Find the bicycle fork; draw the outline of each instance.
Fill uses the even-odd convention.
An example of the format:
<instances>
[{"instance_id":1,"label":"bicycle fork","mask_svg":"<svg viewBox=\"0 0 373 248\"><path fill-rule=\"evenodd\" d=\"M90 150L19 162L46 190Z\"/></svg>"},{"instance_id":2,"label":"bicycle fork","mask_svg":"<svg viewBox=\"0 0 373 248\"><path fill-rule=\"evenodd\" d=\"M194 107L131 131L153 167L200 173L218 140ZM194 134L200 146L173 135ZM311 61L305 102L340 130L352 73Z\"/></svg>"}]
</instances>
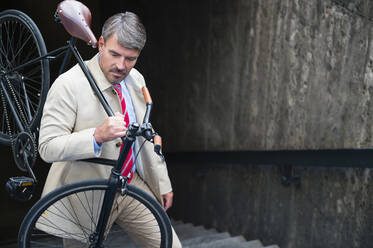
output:
<instances>
[{"instance_id":1,"label":"bicycle fork","mask_svg":"<svg viewBox=\"0 0 373 248\"><path fill-rule=\"evenodd\" d=\"M124 195L127 183L128 177L121 177L121 168L124 163L127 156L132 145L135 141L136 133L139 128L139 124L131 124L127 131L127 135L123 142L123 147L120 154L116 164L111 173L109 180L109 184L108 189L105 193L102 207L97 226L95 232L91 234L89 238L90 244L89 248L104 248L103 242L105 238L105 233L108 222L117 191L118 187L120 190L120 194Z\"/></svg>"},{"instance_id":2,"label":"bicycle fork","mask_svg":"<svg viewBox=\"0 0 373 248\"><path fill-rule=\"evenodd\" d=\"M90 244L89 248L103 248L104 246L103 244L106 227L111 213L111 208L112 208L115 197L120 174L119 174L113 170L112 171L109 181L109 185L108 189L105 193L103 203L100 214L98 223L96 229L96 231L90 235L89 240Z\"/></svg>"}]
</instances>

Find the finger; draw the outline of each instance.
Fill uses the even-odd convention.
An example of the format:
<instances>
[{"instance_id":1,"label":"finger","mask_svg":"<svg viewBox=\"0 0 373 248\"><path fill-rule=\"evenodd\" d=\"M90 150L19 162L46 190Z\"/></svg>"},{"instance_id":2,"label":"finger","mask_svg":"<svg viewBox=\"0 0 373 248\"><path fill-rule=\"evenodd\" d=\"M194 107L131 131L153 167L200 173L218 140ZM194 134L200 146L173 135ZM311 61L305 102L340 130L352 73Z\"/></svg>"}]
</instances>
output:
<instances>
[{"instance_id":1,"label":"finger","mask_svg":"<svg viewBox=\"0 0 373 248\"><path fill-rule=\"evenodd\" d=\"M168 201L165 197L163 200L163 206L165 211L167 211L168 207Z\"/></svg>"},{"instance_id":2,"label":"finger","mask_svg":"<svg viewBox=\"0 0 373 248\"><path fill-rule=\"evenodd\" d=\"M116 123L121 125L124 124L124 118L120 117L114 117L114 119Z\"/></svg>"},{"instance_id":3,"label":"finger","mask_svg":"<svg viewBox=\"0 0 373 248\"><path fill-rule=\"evenodd\" d=\"M173 203L173 199L171 197L168 201L168 205L167 208L168 208L172 207Z\"/></svg>"},{"instance_id":4,"label":"finger","mask_svg":"<svg viewBox=\"0 0 373 248\"><path fill-rule=\"evenodd\" d=\"M126 126L126 124L124 120L124 118L116 116L111 118L112 122L111 122L113 126L116 126L121 128Z\"/></svg>"},{"instance_id":5,"label":"finger","mask_svg":"<svg viewBox=\"0 0 373 248\"><path fill-rule=\"evenodd\" d=\"M117 114L119 115L115 115L114 117L111 117L116 120L119 120L124 121L124 116L121 114Z\"/></svg>"},{"instance_id":6,"label":"finger","mask_svg":"<svg viewBox=\"0 0 373 248\"><path fill-rule=\"evenodd\" d=\"M122 137L126 135L126 131L122 131L117 133L117 138L118 138Z\"/></svg>"},{"instance_id":7,"label":"finger","mask_svg":"<svg viewBox=\"0 0 373 248\"><path fill-rule=\"evenodd\" d=\"M121 116L123 114L119 112L115 112L114 115L115 116Z\"/></svg>"},{"instance_id":8,"label":"finger","mask_svg":"<svg viewBox=\"0 0 373 248\"><path fill-rule=\"evenodd\" d=\"M166 197L164 197L164 210L167 211L172 205L172 198Z\"/></svg>"},{"instance_id":9,"label":"finger","mask_svg":"<svg viewBox=\"0 0 373 248\"><path fill-rule=\"evenodd\" d=\"M168 202L170 201L166 201L165 203L164 210L167 211L171 206L172 205Z\"/></svg>"},{"instance_id":10,"label":"finger","mask_svg":"<svg viewBox=\"0 0 373 248\"><path fill-rule=\"evenodd\" d=\"M117 122L115 126L113 127L112 131L115 132L126 132L127 130L126 126L122 123L124 122Z\"/></svg>"}]
</instances>

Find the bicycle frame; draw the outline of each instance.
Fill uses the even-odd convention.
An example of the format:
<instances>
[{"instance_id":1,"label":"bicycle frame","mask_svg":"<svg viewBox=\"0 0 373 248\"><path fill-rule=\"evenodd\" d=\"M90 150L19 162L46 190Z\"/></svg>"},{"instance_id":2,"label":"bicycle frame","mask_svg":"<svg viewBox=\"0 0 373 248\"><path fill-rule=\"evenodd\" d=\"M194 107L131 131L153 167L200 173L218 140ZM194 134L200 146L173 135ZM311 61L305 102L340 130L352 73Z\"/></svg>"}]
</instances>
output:
<instances>
[{"instance_id":1,"label":"bicycle frame","mask_svg":"<svg viewBox=\"0 0 373 248\"><path fill-rule=\"evenodd\" d=\"M0 86L3 91L11 112L18 127L21 132L25 131L25 128L20 119L15 109L15 104L11 99L6 89L3 81L3 77L21 69L30 65L40 62L42 60L47 59L52 60L50 59L55 59L65 54L63 61L59 70L59 76L63 72L67 62L71 55L71 51L76 48L75 44L76 42L76 38L72 37L68 43L68 45L58 48L44 55L37 58L33 59L6 72L0 72ZM27 116L31 122L31 115L29 106L25 106L28 111ZM26 100L28 97L25 90L24 91ZM79 56L80 60L82 58ZM24 84L21 85L24 87ZM28 103L28 101L25 102Z\"/></svg>"},{"instance_id":2,"label":"bicycle frame","mask_svg":"<svg viewBox=\"0 0 373 248\"><path fill-rule=\"evenodd\" d=\"M95 247L101 247L104 240L105 229L110 215L112 206L118 189L125 191L128 178L121 176L121 168L137 136L143 135L147 140L151 140L154 137L149 120L152 105L149 93L148 93L146 89L144 95L146 99L146 110L142 125L141 126L137 123L130 124L127 131L126 137L122 137L123 145L120 154L110 175L108 189L105 194L96 230L97 231L90 236L91 244ZM67 45L60 47L37 58L35 58L6 72L0 72L0 86L4 93L4 95L16 124L20 131L24 132L27 128L27 123L22 123L22 122L16 110L16 104L11 98L7 91L5 84L5 77L9 76L25 67L38 63L44 59L53 60L63 55L64 57L61 65L59 69L58 75L63 73L66 65L72 54L74 56L87 79L92 89L97 96L106 113L110 116L114 116L114 113L107 102L89 70L82 58L76 46L76 40L78 39L72 36ZM31 120L31 114L29 106L26 106L26 114L29 122ZM36 180L30 167L28 168L34 179ZM25 98L29 97L24 89ZM159 149L158 149L157 153L161 156ZM22 87L24 87L24 83L22 79Z\"/></svg>"},{"instance_id":3,"label":"bicycle frame","mask_svg":"<svg viewBox=\"0 0 373 248\"><path fill-rule=\"evenodd\" d=\"M44 42L37 27L33 24L34 28L38 33L37 42L38 54L45 54L41 56L30 60L29 59L32 54L25 56L25 63L9 69L12 65L5 67L0 73L0 86L3 94L2 99L4 106L4 111L8 127L8 132L4 132L5 136L9 135L11 145L20 143L22 137L26 136L25 140L32 143L32 151L36 151L37 145L35 140L36 136L34 132L37 127L41 112L41 108L37 108L37 114L34 120L32 114L34 102L29 103L33 96L38 96L39 92L33 94L26 91L28 79L26 74L21 75L25 67L30 67L36 71L41 64L42 69L41 78L42 88L37 106L42 106L45 99L47 86L49 83L49 68L47 62L63 56L63 60L58 72L58 75L62 74L65 70L66 65L73 54L94 92L108 116L114 116L114 113L106 100L81 56L76 46L76 41L80 36L70 32L68 27L61 20L65 28L72 36L66 45L49 52L46 51ZM101 179L101 184L105 181L105 192L99 214L94 219L97 224L93 228L89 238L90 247L102 247L105 237L106 230L114 201L119 193L122 195L136 191L136 187L127 186L129 175L121 175L122 167L138 135L155 144L154 151L164 160L163 156L160 151L161 144L160 137L153 131L149 121L152 105L151 99L146 87L142 88L146 104L146 110L142 124L134 123L130 124L125 137L122 137L123 144L117 161L109 164L104 162L105 159L85 159L80 161L92 162L114 166L107 181ZM147 196L144 198L139 198L146 208L150 208L155 215L158 223L162 222L163 229L160 230L162 239L166 229L164 219L160 214L161 207L158 205L154 208L156 200L146 201ZM20 149L19 154L24 156L25 165L36 183L36 179L29 164L28 156L25 151ZM9 122L16 131L26 132L23 135L13 136ZM97 43L96 38L91 36L89 42L95 47ZM17 15L23 16L24 14L13 11ZM58 23L60 21L56 12L55 16ZM23 108L21 108L18 99L22 99L21 103ZM8 112L12 119L11 123L8 118ZM17 89L17 96L12 90ZM29 32L33 33L35 32L32 28ZM24 19L29 20L27 15ZM66 3L71 3L71 1L66 1ZM141 197L141 193L136 197ZM134 164L137 158L134 158ZM91 22L87 19L87 23ZM133 168L129 168L131 172Z\"/></svg>"},{"instance_id":4,"label":"bicycle frame","mask_svg":"<svg viewBox=\"0 0 373 248\"><path fill-rule=\"evenodd\" d=\"M142 126L136 123L133 123L129 126L126 137L122 137L123 147L116 163L110 174L109 181L109 189L105 194L101 211L97 226L96 231L91 238L92 242L99 248L103 242L105 230L110 214L112 205L119 185L125 188L127 182L127 178L123 178L121 182L121 166L123 165L131 147L135 141L137 137L142 131L147 139L152 139L151 126L149 120L152 104L151 102L147 102L146 107L146 111ZM64 58L59 71L59 75L63 72L66 65L70 58L71 54L73 54L86 77L92 89L96 94L100 102L108 115L109 116L114 116L114 114L92 76L82 58L76 47L76 38L72 37L68 43L68 45L58 48L40 57L34 59L7 72L0 75L2 77L7 74L9 74L22 68L39 62L44 59L55 59L64 54ZM6 91L3 81L0 79L1 86L3 89L4 93L18 126L21 131L24 131L25 129L16 112L14 104Z\"/></svg>"}]
</instances>

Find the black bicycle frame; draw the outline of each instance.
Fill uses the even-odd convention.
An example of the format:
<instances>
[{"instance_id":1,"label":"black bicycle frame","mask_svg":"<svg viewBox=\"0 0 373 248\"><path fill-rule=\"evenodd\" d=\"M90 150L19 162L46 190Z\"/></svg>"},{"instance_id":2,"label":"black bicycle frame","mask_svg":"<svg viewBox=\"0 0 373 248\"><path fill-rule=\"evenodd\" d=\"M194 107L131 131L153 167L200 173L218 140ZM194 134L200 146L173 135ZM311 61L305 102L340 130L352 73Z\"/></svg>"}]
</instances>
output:
<instances>
[{"instance_id":1,"label":"black bicycle frame","mask_svg":"<svg viewBox=\"0 0 373 248\"><path fill-rule=\"evenodd\" d=\"M42 60L47 59L52 60L50 59L55 59L59 57L65 53L65 56L60 68L59 73L60 74L62 73L71 54L72 47L75 47L76 38L72 37L68 43L68 45L58 48L44 55L37 58L31 60L8 71L4 72L0 72L0 86L3 91L5 97L15 121L20 131L23 132L25 128L17 114L15 104L9 95L4 84L4 77L27 66L40 62ZM26 108L28 112L27 115L31 122L31 113L28 105L27 99L26 101ZM28 99L26 91L24 89L25 98ZM24 84L22 82L22 87L25 88Z\"/></svg>"}]
</instances>

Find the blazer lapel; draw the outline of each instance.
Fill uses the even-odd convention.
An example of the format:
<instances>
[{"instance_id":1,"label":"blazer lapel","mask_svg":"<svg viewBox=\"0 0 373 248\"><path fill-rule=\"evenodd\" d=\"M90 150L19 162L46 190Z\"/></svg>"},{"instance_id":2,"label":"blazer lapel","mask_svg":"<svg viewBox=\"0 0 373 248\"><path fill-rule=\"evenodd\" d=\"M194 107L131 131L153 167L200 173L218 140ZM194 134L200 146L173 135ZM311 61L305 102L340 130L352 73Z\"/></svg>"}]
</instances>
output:
<instances>
[{"instance_id":1,"label":"blazer lapel","mask_svg":"<svg viewBox=\"0 0 373 248\"><path fill-rule=\"evenodd\" d=\"M99 65L98 60L98 54L96 54L93 58L86 62L86 64L90 72L95 80L98 87L103 94L104 97L114 113L117 112L121 112L121 106L120 101L118 97L112 97L117 95L111 84L106 78Z\"/></svg>"},{"instance_id":2,"label":"blazer lapel","mask_svg":"<svg viewBox=\"0 0 373 248\"><path fill-rule=\"evenodd\" d=\"M98 60L98 54L95 55L95 56L86 63L88 68L95 80L98 87L101 91L104 91L110 88L111 88L112 84L107 80L99 65Z\"/></svg>"}]
</instances>

